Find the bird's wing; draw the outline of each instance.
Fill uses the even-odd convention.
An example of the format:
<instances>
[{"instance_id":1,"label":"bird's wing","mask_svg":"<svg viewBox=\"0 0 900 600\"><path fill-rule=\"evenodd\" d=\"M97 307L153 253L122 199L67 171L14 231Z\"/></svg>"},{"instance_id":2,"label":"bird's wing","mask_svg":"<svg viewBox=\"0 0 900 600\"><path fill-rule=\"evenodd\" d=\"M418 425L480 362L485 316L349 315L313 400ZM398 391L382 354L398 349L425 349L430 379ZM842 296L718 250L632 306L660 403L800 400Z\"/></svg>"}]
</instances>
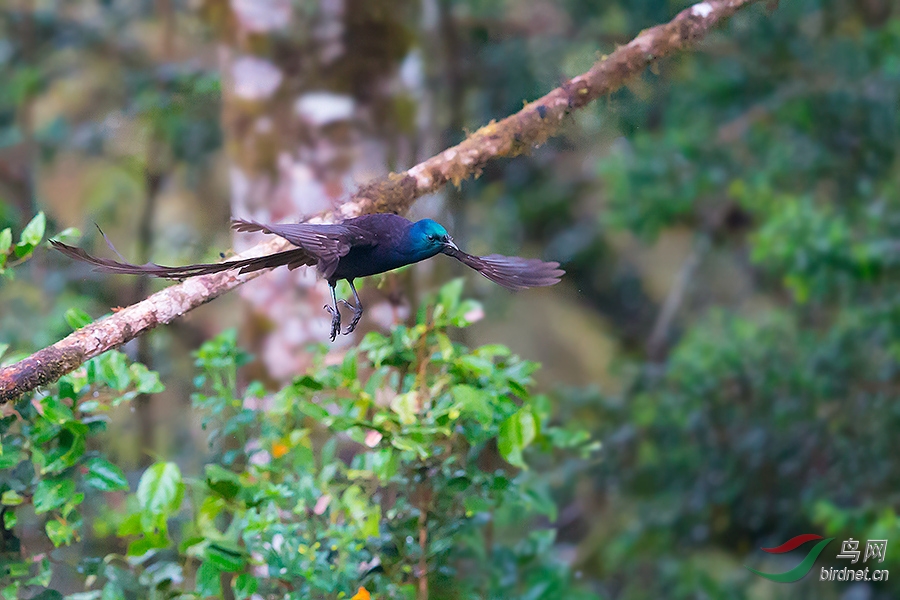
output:
<instances>
[{"instance_id":1,"label":"bird's wing","mask_svg":"<svg viewBox=\"0 0 900 600\"><path fill-rule=\"evenodd\" d=\"M377 243L374 233L358 226L347 224L311 224L307 223L287 224L263 224L252 221L232 220L232 229L241 232L258 232L277 235L304 250L316 259L317 269L324 278L329 279L333 274L341 257L345 256L353 246L368 246Z\"/></svg>"},{"instance_id":2,"label":"bird's wing","mask_svg":"<svg viewBox=\"0 0 900 600\"><path fill-rule=\"evenodd\" d=\"M53 240L49 240L52 246L73 259L91 264L99 271L124 274L144 274L162 278L182 280L186 278L236 269L240 269L240 273L244 273L277 266L286 265L291 269L304 265L316 264L316 258L310 255L306 250L299 248L259 257L216 263L206 263L172 267L163 266L152 263L137 265L93 256L81 249Z\"/></svg>"},{"instance_id":3,"label":"bird's wing","mask_svg":"<svg viewBox=\"0 0 900 600\"><path fill-rule=\"evenodd\" d=\"M536 259L527 259L519 257L509 257L495 254L483 257L473 256L455 248L448 248L441 250L445 254L454 257L492 281L506 288L514 291L534 287L550 286L558 283L565 271L559 268L559 262L546 262Z\"/></svg>"}]
</instances>

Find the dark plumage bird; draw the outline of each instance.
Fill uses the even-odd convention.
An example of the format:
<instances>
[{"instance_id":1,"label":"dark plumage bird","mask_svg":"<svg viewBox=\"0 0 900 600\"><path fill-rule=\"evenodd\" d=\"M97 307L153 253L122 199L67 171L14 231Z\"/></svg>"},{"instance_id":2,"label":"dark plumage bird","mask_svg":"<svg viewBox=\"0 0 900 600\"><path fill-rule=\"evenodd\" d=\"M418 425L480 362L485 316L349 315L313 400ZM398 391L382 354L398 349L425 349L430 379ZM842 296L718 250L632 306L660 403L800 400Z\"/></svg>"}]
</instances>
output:
<instances>
[{"instance_id":1,"label":"dark plumage bird","mask_svg":"<svg viewBox=\"0 0 900 600\"><path fill-rule=\"evenodd\" d=\"M290 269L315 265L318 272L330 284L333 304L325 307L332 316L331 341L341 332L341 316L337 305L341 302L353 311L353 319L344 334L352 333L364 312L353 279L377 274L415 263L442 253L455 258L501 286L511 290L554 285L564 273L558 263L497 255L481 257L470 255L459 249L443 226L429 219L412 222L400 216L391 214L374 214L349 219L337 224L262 224L250 221L236 220L231 223L235 230L243 232L260 232L277 235L289 241L295 248L265 256L217 263L167 267L154 264L136 265L92 256L79 249L51 239L54 248L75 259L92 264L101 272L150 275L161 278L180 279L234 269L242 273L284 265ZM335 285L341 279L348 280L356 305L336 298Z\"/></svg>"}]
</instances>

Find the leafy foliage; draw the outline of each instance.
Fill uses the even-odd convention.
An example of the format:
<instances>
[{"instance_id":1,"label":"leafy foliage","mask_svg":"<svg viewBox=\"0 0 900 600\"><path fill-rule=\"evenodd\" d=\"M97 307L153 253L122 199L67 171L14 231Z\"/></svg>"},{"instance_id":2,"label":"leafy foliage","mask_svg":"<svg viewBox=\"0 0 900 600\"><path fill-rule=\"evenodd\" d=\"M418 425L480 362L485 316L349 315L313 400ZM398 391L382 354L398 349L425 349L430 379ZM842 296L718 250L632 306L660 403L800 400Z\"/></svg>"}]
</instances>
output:
<instances>
[{"instance_id":1,"label":"leafy foliage","mask_svg":"<svg viewBox=\"0 0 900 600\"><path fill-rule=\"evenodd\" d=\"M0 231L0 276L10 279L14 277L13 267L23 263L32 257L34 250L39 246L45 235L46 223L46 218L43 212L38 212L23 229L17 243L13 244L13 237L11 228L6 228ZM70 239L80 237L80 232L74 228L69 228L57 234L59 239Z\"/></svg>"},{"instance_id":2,"label":"leafy foliage","mask_svg":"<svg viewBox=\"0 0 900 600\"><path fill-rule=\"evenodd\" d=\"M703 265L722 264L748 287L724 307L705 298L726 287L709 274L699 275L685 308L665 361L633 363L634 373L622 395L587 391L572 392L573 412L600 405L599 430L609 458L597 471L597 495L628 515L597 533L593 563L616 597L750 597L761 582L742 568L765 560L753 549L777 544L803 531L825 531L839 539L890 536L898 512L886 499L900 475L884 454L900 423L896 418L897 255L894 240L900 209L892 170L897 158L897 18L866 28L848 2L817 4L823 23L813 32L802 25L813 4L798 1L768 21L729 30L740 53L688 58L673 75L673 82L654 102L658 113L651 116L631 108L625 91L620 116L632 128L598 164L610 199L603 223L651 241L674 231L712 240L712 251L702 257ZM784 596L832 594L810 582L798 583ZM873 597L895 597L896 583L868 587ZM837 15L860 25L852 31L835 26ZM829 67L815 65L813 56L828 57ZM775 81L763 64L784 74Z\"/></svg>"},{"instance_id":3,"label":"leafy foliage","mask_svg":"<svg viewBox=\"0 0 900 600\"><path fill-rule=\"evenodd\" d=\"M219 597L225 584L238 599L256 594L306 598L341 598L362 584L379 598L414 598L421 577L435 598L474 598L591 597L573 588L570 573L552 554L556 505L527 463L531 453L567 453L587 457L595 447L584 433L553 426L549 398L529 392L537 365L520 359L498 344L469 350L448 337L449 327L464 327L482 311L472 300L461 300L462 280L445 285L432 303L422 305L415 327L399 327L388 336L371 332L337 364L326 364L326 346L317 349L317 367L274 394L255 381L238 394L238 369L250 359L237 345L233 329L205 343L196 354L198 391L192 401L203 415L214 455L201 474L189 477L173 462L159 461L142 473L135 492L126 496L123 511L108 506L104 518L128 544L125 555L81 560L89 591L77 597ZM89 494L129 489L123 473L98 452L85 450L90 435L103 429L102 411L136 392L153 393L161 390L156 376L112 351L88 363L81 371L60 381L56 392L20 403L3 423L3 501L8 537L26 503L46 522L46 534L55 547L78 542L83 527L78 508ZM33 585L37 565L18 563L6 567L11 592ZM537 524L529 533L520 528L527 520Z\"/></svg>"},{"instance_id":4,"label":"leafy foliage","mask_svg":"<svg viewBox=\"0 0 900 600\"><path fill-rule=\"evenodd\" d=\"M104 457L100 451L89 446L90 442L106 429L108 419L103 414L109 407L133 398L137 393L155 393L163 390L158 376L141 365L128 363L123 354L113 351L91 360L75 372L60 379L53 392L26 397L13 407L5 406L0 425L0 510L3 517L1 576L4 597L17 597L31 586L49 586L50 564L39 555L31 560L18 555L19 540L14 533L21 511L29 507L33 515L44 522L44 531L53 546L69 545L80 540L83 534L82 507L88 494L127 490L128 483L122 470Z\"/></svg>"}]
</instances>

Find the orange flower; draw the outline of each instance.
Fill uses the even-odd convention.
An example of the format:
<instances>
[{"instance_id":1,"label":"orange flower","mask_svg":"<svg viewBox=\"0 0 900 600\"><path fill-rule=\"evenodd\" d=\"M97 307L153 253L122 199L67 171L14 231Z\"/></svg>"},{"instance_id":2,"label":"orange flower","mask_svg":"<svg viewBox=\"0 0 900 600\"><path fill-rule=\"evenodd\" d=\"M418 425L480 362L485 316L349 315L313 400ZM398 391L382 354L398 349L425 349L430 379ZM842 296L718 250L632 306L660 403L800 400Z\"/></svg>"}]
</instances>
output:
<instances>
[{"instance_id":1,"label":"orange flower","mask_svg":"<svg viewBox=\"0 0 900 600\"><path fill-rule=\"evenodd\" d=\"M349 600L371 600L370 593L363 587L359 587L358 592Z\"/></svg>"},{"instance_id":2,"label":"orange flower","mask_svg":"<svg viewBox=\"0 0 900 600\"><path fill-rule=\"evenodd\" d=\"M289 447L285 444L281 442L275 442L272 446L272 453L273 458L277 459L283 456L288 453Z\"/></svg>"}]
</instances>

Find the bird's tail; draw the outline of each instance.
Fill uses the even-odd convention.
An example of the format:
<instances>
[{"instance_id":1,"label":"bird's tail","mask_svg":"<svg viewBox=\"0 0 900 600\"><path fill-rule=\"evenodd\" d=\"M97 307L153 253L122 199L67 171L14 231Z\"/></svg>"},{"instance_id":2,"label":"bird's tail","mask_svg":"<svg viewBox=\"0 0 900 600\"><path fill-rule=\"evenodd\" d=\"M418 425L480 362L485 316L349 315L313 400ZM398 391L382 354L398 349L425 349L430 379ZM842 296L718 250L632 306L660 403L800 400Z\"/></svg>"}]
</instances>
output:
<instances>
[{"instance_id":1,"label":"bird's tail","mask_svg":"<svg viewBox=\"0 0 900 600\"><path fill-rule=\"evenodd\" d=\"M550 286L559 282L565 271L559 268L559 262L546 262L536 259L527 259L519 257L509 257L495 254L483 257L473 256L455 248L448 247L443 250L444 254L454 257L492 281L506 288L514 291L534 287Z\"/></svg>"},{"instance_id":2,"label":"bird's tail","mask_svg":"<svg viewBox=\"0 0 900 600\"><path fill-rule=\"evenodd\" d=\"M124 274L140 274L163 278L180 280L197 276L238 269L240 273L245 273L285 265L291 269L316 263L304 249L297 248L265 256L215 263L206 263L194 264L177 267L169 267L150 263L138 265L93 256L81 249L50 239L51 246L73 259L93 265L96 271Z\"/></svg>"}]
</instances>

